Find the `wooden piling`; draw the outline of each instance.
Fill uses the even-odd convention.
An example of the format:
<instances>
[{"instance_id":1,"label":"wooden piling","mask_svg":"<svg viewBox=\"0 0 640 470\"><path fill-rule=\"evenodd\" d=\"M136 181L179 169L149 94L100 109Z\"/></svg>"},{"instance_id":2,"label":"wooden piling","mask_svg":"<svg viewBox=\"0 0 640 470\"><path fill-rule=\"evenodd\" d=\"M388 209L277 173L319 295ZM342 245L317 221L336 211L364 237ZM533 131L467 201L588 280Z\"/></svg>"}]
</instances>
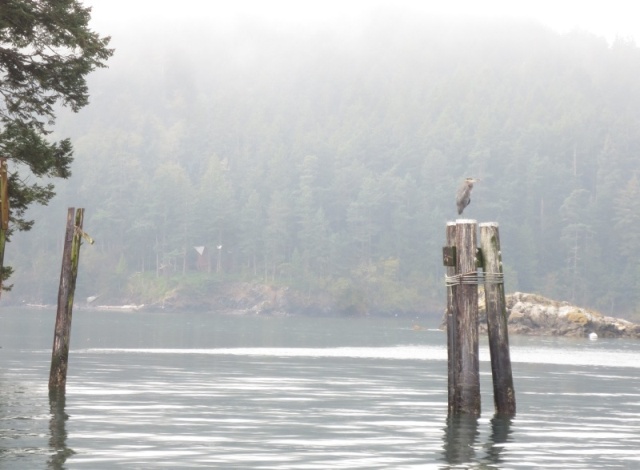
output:
<instances>
[{"instance_id":1,"label":"wooden piling","mask_svg":"<svg viewBox=\"0 0 640 470\"><path fill-rule=\"evenodd\" d=\"M456 384L459 400L458 411L474 415L480 415L481 407L479 373L478 311L478 294L477 285L462 283L456 287L457 323L456 337L458 348L458 363L459 377ZM458 219L456 223L456 272L460 275L477 275L477 263L476 259L477 243L477 224L475 220Z\"/></svg>"},{"instance_id":2,"label":"wooden piling","mask_svg":"<svg viewBox=\"0 0 640 470\"><path fill-rule=\"evenodd\" d=\"M84 209L69 208L68 213L59 288L56 320L49 383L49 392L65 392L66 385L73 301L78 268L81 239L83 234L82 227L83 223Z\"/></svg>"},{"instance_id":3,"label":"wooden piling","mask_svg":"<svg viewBox=\"0 0 640 470\"><path fill-rule=\"evenodd\" d=\"M498 226L495 222L480 224L480 241L485 282L484 288L487 317L489 345L490 349L495 411L498 416L514 416L516 412L516 406L509 347L506 306Z\"/></svg>"},{"instance_id":4,"label":"wooden piling","mask_svg":"<svg viewBox=\"0 0 640 470\"><path fill-rule=\"evenodd\" d=\"M456 221L455 234L455 268L458 281L453 284L453 329L452 336L454 341L452 355L453 365L452 369L453 401L448 411L455 414L464 413L476 416L480 415L481 407L479 373L478 312L477 271L477 263L476 259L477 243L476 231L477 225L475 220L460 219Z\"/></svg>"},{"instance_id":5,"label":"wooden piling","mask_svg":"<svg viewBox=\"0 0 640 470\"><path fill-rule=\"evenodd\" d=\"M453 413L455 409L455 400L456 380L457 374L454 373L454 368L457 363L456 356L456 329L455 325L456 311L454 303L454 292L455 286L448 284L447 289L446 325L447 333L448 367L448 407L449 413ZM456 226L454 222L448 222L446 228L446 245L443 256L446 269L446 275L450 277L454 276L456 271L455 262L455 240Z\"/></svg>"},{"instance_id":6,"label":"wooden piling","mask_svg":"<svg viewBox=\"0 0 640 470\"><path fill-rule=\"evenodd\" d=\"M0 158L0 296L2 292L2 269L4 266L4 257L7 234L9 223L9 206L8 183L7 158Z\"/></svg>"}]
</instances>

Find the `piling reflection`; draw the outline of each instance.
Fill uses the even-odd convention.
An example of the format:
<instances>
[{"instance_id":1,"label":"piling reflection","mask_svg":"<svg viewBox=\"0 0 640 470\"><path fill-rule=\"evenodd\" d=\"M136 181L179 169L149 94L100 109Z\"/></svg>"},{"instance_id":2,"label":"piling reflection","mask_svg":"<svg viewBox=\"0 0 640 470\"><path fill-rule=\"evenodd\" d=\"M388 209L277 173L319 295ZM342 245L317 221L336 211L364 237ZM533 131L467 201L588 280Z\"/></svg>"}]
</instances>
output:
<instances>
[{"instance_id":1,"label":"piling reflection","mask_svg":"<svg viewBox=\"0 0 640 470\"><path fill-rule=\"evenodd\" d=\"M49 395L50 411L50 418L49 427L50 433L49 446L52 452L51 456L47 463L48 469L63 469L66 461L68 457L74 454L73 450L68 448L66 444L67 433L66 428L66 422L69 417L65 411L65 392L54 392Z\"/></svg>"},{"instance_id":2,"label":"piling reflection","mask_svg":"<svg viewBox=\"0 0 640 470\"><path fill-rule=\"evenodd\" d=\"M487 453L486 459L492 464L500 464L502 460L502 452L504 448L504 444L510 440L512 420L512 417L496 415L495 414L491 421L491 433L486 451Z\"/></svg>"},{"instance_id":3,"label":"piling reflection","mask_svg":"<svg viewBox=\"0 0 640 470\"><path fill-rule=\"evenodd\" d=\"M475 461L475 444L479 433L478 428L478 417L467 414L460 414L458 415L449 415L444 429L443 460L452 466L458 466Z\"/></svg>"}]
</instances>

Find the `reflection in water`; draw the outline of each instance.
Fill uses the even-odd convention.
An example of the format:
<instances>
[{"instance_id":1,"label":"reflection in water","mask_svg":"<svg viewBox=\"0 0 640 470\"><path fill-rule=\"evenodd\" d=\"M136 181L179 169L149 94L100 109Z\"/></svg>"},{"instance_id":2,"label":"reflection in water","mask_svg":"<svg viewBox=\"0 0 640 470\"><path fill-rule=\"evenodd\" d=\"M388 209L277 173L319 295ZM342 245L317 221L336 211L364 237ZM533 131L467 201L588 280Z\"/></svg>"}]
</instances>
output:
<instances>
[{"instance_id":1,"label":"reflection in water","mask_svg":"<svg viewBox=\"0 0 640 470\"><path fill-rule=\"evenodd\" d=\"M49 425L50 434L49 445L52 451L51 457L47 463L49 469L60 469L64 468L64 464L68 457L75 453L72 449L67 448L66 443L67 434L66 429L66 422L69 417L65 411L65 392L53 392L49 394L50 414L51 415Z\"/></svg>"},{"instance_id":2,"label":"reflection in water","mask_svg":"<svg viewBox=\"0 0 640 470\"><path fill-rule=\"evenodd\" d=\"M510 440L512 417L502 416L495 414L491 421L491 434L487 446L487 459L490 463L495 464L501 463L501 453L504 448L504 444Z\"/></svg>"},{"instance_id":3,"label":"reflection in water","mask_svg":"<svg viewBox=\"0 0 640 470\"><path fill-rule=\"evenodd\" d=\"M496 415L491 419L491 433L488 441L484 447L487 454L479 459L476 455L476 441L479 434L478 425L478 418L465 414L448 416L444 435L443 458L452 468L482 460L492 467L501 463L504 444L510 440L512 418Z\"/></svg>"},{"instance_id":4,"label":"reflection in water","mask_svg":"<svg viewBox=\"0 0 640 470\"><path fill-rule=\"evenodd\" d=\"M456 466L475 461L475 444L478 434L478 417L467 414L452 415L450 414L447 419L444 436L443 454L443 458L450 466Z\"/></svg>"}]
</instances>

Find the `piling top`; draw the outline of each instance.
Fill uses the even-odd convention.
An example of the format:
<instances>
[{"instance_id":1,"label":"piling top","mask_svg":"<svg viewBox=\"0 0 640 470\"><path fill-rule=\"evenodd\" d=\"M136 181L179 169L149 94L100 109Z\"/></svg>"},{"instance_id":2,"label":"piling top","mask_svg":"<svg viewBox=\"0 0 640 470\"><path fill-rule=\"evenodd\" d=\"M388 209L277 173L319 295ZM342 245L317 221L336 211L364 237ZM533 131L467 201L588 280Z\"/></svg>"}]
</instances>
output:
<instances>
[{"instance_id":1,"label":"piling top","mask_svg":"<svg viewBox=\"0 0 640 470\"><path fill-rule=\"evenodd\" d=\"M487 227L498 227L498 222L484 222L479 224L480 227L486 226Z\"/></svg>"},{"instance_id":2,"label":"piling top","mask_svg":"<svg viewBox=\"0 0 640 470\"><path fill-rule=\"evenodd\" d=\"M474 219L456 219L455 224L475 224L478 222Z\"/></svg>"}]
</instances>

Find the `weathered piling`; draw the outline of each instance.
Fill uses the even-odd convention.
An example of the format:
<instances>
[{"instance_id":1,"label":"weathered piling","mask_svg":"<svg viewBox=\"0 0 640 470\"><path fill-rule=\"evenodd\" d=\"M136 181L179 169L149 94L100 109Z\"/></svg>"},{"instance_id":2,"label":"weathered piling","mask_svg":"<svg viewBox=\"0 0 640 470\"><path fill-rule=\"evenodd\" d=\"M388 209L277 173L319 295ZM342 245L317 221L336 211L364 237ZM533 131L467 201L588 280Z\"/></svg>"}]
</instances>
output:
<instances>
[{"instance_id":1,"label":"weathered piling","mask_svg":"<svg viewBox=\"0 0 640 470\"><path fill-rule=\"evenodd\" d=\"M494 394L495 416L512 417L516 412L515 395L509 349L506 306L498 226L495 222L480 224L481 248L477 250L476 231L476 220L457 219L455 223L449 222L446 229L446 245L443 250L443 261L446 268L447 300L446 321L447 329L449 414L459 414L480 415L479 355L478 332L478 284L484 283ZM480 264L483 268L483 273L477 272Z\"/></svg>"},{"instance_id":2,"label":"weathered piling","mask_svg":"<svg viewBox=\"0 0 640 470\"><path fill-rule=\"evenodd\" d=\"M454 303L454 293L455 285L447 285L446 327L447 331L448 369L448 407L450 414L455 408L456 375L454 372L456 361L456 329L455 325L456 311ZM455 262L456 258L455 241L456 226L454 222L448 222L446 228L446 244L443 255L443 260L446 267L446 276L453 277L456 271Z\"/></svg>"},{"instance_id":3,"label":"weathered piling","mask_svg":"<svg viewBox=\"0 0 640 470\"><path fill-rule=\"evenodd\" d=\"M477 285L478 279L476 254L477 248L476 228L477 224L475 220L457 219L455 229L455 276L448 276L448 283L452 288L452 315L453 331L447 335L453 342L450 349L451 355L450 387L453 387L453 399L449 406L449 413L457 414L462 413L479 416L481 408L479 372L478 313L478 296Z\"/></svg>"},{"instance_id":4,"label":"weathered piling","mask_svg":"<svg viewBox=\"0 0 640 470\"><path fill-rule=\"evenodd\" d=\"M0 158L0 296L2 291L2 269L4 266L4 256L7 234L9 223L9 207L8 184L7 162L6 158Z\"/></svg>"},{"instance_id":5,"label":"weathered piling","mask_svg":"<svg viewBox=\"0 0 640 470\"><path fill-rule=\"evenodd\" d=\"M84 211L82 207L78 209L68 208L67 221L59 288L56 320L49 383L49 392L65 392L66 386L73 302L79 259Z\"/></svg>"},{"instance_id":6,"label":"weathered piling","mask_svg":"<svg viewBox=\"0 0 640 470\"><path fill-rule=\"evenodd\" d=\"M480 224L480 242L485 283L484 287L492 374L493 382L495 411L497 415L506 416L513 416L516 412L516 406L509 347L507 317L498 226L495 222Z\"/></svg>"}]
</instances>

